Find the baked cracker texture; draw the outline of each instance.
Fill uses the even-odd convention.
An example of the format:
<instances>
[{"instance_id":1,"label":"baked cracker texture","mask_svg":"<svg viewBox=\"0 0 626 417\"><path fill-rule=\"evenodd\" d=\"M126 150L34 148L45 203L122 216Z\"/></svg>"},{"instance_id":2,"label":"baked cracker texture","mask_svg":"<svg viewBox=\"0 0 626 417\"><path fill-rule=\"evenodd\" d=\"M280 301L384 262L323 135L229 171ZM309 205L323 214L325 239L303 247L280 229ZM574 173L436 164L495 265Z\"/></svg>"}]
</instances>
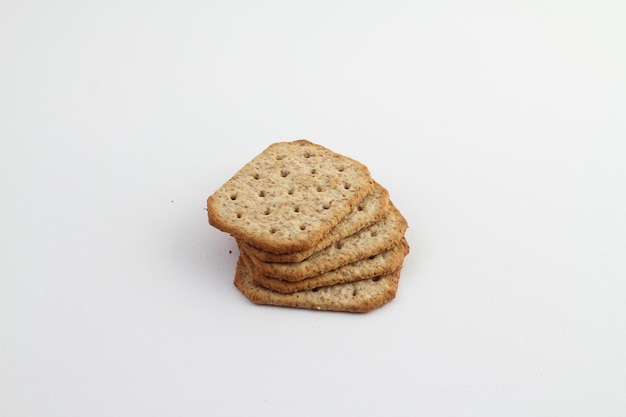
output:
<instances>
[{"instance_id":1,"label":"baked cracker texture","mask_svg":"<svg viewBox=\"0 0 626 417\"><path fill-rule=\"evenodd\" d=\"M279 254L298 252L306 249L318 242L370 193L374 184L367 167L361 163L306 140L298 140L291 142L280 142L271 145L243 167L213 194L207 200L208 219L210 224L242 241L267 252Z\"/></svg>"},{"instance_id":2,"label":"baked cracker texture","mask_svg":"<svg viewBox=\"0 0 626 417\"><path fill-rule=\"evenodd\" d=\"M409 246L405 239L402 239L401 243L394 247L373 257L369 257L322 274L310 278L295 282L291 282L279 279L270 278L259 274L254 265L248 258L246 263L253 283L258 286L282 293L290 293L312 289L331 285L347 283L376 277L394 272L401 266L405 257L409 252ZM240 255L246 259L247 255L242 251Z\"/></svg>"},{"instance_id":3,"label":"baked cracker texture","mask_svg":"<svg viewBox=\"0 0 626 417\"><path fill-rule=\"evenodd\" d=\"M287 294L280 293L255 285L252 280L244 260L240 257L237 263L234 284L246 298L256 304L342 312L365 313L380 307L395 298L397 292L401 268L389 274L366 280L362 280L350 283L340 284Z\"/></svg>"},{"instance_id":4,"label":"baked cracker texture","mask_svg":"<svg viewBox=\"0 0 626 417\"><path fill-rule=\"evenodd\" d=\"M240 246L244 248L248 254L259 260L267 262L299 262L330 245L371 225L384 217L389 211L390 207L389 194L387 190L376 182L371 192L358 204L353 209L342 221L325 235L323 239L313 246L305 250L289 254L273 254L259 249L244 242L240 242Z\"/></svg>"},{"instance_id":5,"label":"baked cracker texture","mask_svg":"<svg viewBox=\"0 0 626 417\"><path fill-rule=\"evenodd\" d=\"M365 313L382 306L395 298L404 261L410 250L405 234L409 224L391 200L387 189L372 179L369 170L364 164L306 140L273 143L243 167L207 199L208 220L211 225L235 238L240 250L233 283L247 299L257 304L343 312Z\"/></svg>"},{"instance_id":6,"label":"baked cracker texture","mask_svg":"<svg viewBox=\"0 0 626 417\"><path fill-rule=\"evenodd\" d=\"M329 246L300 262L294 263L271 263L262 261L251 256L250 257L258 271L263 275L274 278L290 281L298 281L315 276L371 256L374 256L396 245L401 241L408 226L406 220L393 204L388 215L373 225L368 227Z\"/></svg>"}]
</instances>

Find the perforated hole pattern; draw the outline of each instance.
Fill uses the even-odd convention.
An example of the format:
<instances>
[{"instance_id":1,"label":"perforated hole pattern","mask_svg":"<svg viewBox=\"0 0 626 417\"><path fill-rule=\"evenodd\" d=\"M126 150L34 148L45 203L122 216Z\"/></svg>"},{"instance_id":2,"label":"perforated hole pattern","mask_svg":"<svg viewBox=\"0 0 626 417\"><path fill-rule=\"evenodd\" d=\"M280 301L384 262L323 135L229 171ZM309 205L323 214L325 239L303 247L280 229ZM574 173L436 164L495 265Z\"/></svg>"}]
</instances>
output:
<instances>
[{"instance_id":1,"label":"perforated hole pattern","mask_svg":"<svg viewBox=\"0 0 626 417\"><path fill-rule=\"evenodd\" d=\"M222 205L232 213L230 219L248 229L259 229L252 231L259 235L270 234L280 239L293 238L294 234L313 233L322 225L342 216L337 213L347 213L353 196L365 187L370 187L370 181L367 169L362 164L322 150L291 147L287 150L269 148L267 154L261 155L242 169L231 184L227 183L224 188L226 199ZM303 223L304 212L307 217L307 222ZM290 152L291 148L299 150Z\"/></svg>"}]
</instances>

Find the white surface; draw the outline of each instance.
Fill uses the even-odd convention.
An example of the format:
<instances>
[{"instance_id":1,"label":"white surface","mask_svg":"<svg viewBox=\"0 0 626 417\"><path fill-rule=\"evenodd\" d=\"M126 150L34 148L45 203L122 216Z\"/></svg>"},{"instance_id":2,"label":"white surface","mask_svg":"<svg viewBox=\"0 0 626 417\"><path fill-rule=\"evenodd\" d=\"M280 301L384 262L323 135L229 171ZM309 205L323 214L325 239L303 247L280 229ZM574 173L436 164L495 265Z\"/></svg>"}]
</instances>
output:
<instances>
[{"instance_id":1,"label":"white surface","mask_svg":"<svg viewBox=\"0 0 626 417\"><path fill-rule=\"evenodd\" d=\"M519 8L490 2L407 2L11 1L0 3L1 270L0 284L0 416L322 416L326 415L531 416L626 416L626 166L626 61L624 52L626 7L624 2L524 2ZM206 224L205 199L241 166L273 141L307 138L366 163L410 222L408 238L412 247L395 301L367 316L255 307L232 286L236 252L233 240Z\"/></svg>"}]
</instances>

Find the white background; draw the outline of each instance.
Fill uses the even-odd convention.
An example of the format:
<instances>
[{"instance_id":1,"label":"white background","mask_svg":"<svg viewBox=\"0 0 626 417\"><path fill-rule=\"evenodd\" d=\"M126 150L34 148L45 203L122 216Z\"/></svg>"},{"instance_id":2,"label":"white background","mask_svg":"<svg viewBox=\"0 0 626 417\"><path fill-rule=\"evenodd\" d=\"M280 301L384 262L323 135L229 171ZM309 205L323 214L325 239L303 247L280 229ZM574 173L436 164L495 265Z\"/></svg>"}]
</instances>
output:
<instances>
[{"instance_id":1,"label":"white background","mask_svg":"<svg viewBox=\"0 0 626 417\"><path fill-rule=\"evenodd\" d=\"M626 3L620 1L428 1L289 1L5 0L0 3L1 262L0 267L0 416L383 416L625 416L626 408ZM367 315L357 315L254 306L231 285L237 253L233 239L206 224L205 199L238 169L272 142L306 138L366 163L411 224L407 234L411 246L395 301Z\"/></svg>"}]
</instances>

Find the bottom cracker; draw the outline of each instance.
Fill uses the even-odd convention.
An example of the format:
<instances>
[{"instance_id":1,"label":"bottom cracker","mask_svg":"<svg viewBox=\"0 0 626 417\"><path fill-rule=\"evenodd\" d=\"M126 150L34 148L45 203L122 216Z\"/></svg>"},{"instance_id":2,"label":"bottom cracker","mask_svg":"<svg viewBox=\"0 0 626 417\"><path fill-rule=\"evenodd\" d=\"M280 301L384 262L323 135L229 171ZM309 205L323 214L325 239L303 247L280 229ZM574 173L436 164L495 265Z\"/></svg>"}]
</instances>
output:
<instances>
[{"instance_id":1,"label":"bottom cracker","mask_svg":"<svg viewBox=\"0 0 626 417\"><path fill-rule=\"evenodd\" d=\"M256 304L290 307L307 309L362 313L368 312L380 307L395 298L401 271L401 267L392 273L375 278L303 291L286 294L275 292L256 285L253 282L250 274L240 255L237 263L235 275L234 284L245 297Z\"/></svg>"}]
</instances>

